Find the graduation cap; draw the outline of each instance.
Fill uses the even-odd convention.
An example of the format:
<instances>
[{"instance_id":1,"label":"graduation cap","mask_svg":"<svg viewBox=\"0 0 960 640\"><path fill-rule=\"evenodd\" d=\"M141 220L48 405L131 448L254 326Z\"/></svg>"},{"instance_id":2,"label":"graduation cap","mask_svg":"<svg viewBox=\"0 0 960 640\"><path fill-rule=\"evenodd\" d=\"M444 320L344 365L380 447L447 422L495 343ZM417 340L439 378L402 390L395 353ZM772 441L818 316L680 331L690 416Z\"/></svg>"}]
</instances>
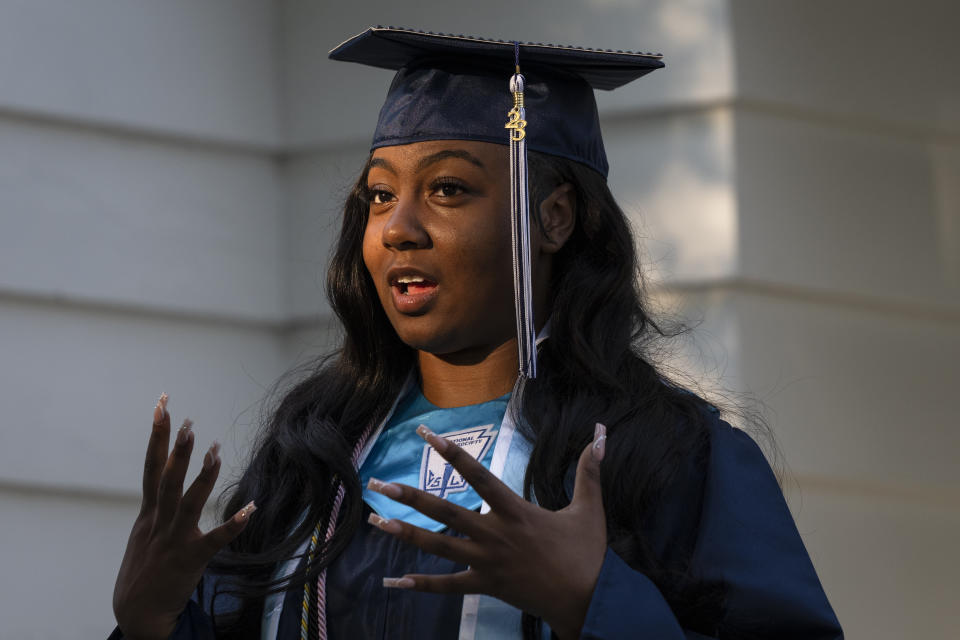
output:
<instances>
[{"instance_id":1,"label":"graduation cap","mask_svg":"<svg viewBox=\"0 0 960 640\"><path fill-rule=\"evenodd\" d=\"M514 258L514 282L521 379L536 376L535 327L533 322L526 148L582 163L606 177L608 172L593 89L612 90L663 66L660 54L499 40L390 27L373 27L333 48L328 57L397 71L380 114L370 149L431 140L471 140L510 145L511 214Z\"/></svg>"}]
</instances>

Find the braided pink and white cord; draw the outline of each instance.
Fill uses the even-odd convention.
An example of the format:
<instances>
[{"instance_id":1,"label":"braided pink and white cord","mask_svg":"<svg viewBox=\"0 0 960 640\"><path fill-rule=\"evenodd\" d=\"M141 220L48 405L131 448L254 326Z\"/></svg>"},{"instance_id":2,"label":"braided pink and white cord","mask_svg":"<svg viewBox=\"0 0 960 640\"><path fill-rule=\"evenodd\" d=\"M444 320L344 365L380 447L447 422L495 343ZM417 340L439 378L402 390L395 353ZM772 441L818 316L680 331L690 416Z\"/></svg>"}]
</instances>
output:
<instances>
[{"instance_id":1,"label":"braided pink and white cord","mask_svg":"<svg viewBox=\"0 0 960 640\"><path fill-rule=\"evenodd\" d=\"M326 568L323 568L318 576L316 600L317 606L318 634L319 640L327 640L326 615L326 596L325 592ZM331 511L324 540L325 544L329 542L335 532L340 509L344 498L345 490L343 482L339 480L336 495ZM370 425L361 436L353 452L352 463L355 469L358 467L359 458L366 445L375 425Z\"/></svg>"}]
</instances>

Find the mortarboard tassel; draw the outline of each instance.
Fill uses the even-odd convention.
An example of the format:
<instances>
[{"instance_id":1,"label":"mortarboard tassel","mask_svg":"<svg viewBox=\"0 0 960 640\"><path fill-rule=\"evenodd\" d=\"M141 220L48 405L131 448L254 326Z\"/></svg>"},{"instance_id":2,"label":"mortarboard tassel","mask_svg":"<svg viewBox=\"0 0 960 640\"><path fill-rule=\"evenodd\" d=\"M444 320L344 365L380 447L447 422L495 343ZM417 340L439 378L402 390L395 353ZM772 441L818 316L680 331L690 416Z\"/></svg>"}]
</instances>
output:
<instances>
[{"instance_id":1,"label":"mortarboard tassel","mask_svg":"<svg viewBox=\"0 0 960 640\"><path fill-rule=\"evenodd\" d=\"M519 358L519 371L521 378L536 378L536 360L535 327L533 318L528 179L527 175L526 126L526 116L524 102L524 76L520 73L519 58L519 42L514 42L515 74L511 77L509 85L515 103L508 114L508 121L505 126L509 131L511 202L511 222L516 316Z\"/></svg>"}]
</instances>

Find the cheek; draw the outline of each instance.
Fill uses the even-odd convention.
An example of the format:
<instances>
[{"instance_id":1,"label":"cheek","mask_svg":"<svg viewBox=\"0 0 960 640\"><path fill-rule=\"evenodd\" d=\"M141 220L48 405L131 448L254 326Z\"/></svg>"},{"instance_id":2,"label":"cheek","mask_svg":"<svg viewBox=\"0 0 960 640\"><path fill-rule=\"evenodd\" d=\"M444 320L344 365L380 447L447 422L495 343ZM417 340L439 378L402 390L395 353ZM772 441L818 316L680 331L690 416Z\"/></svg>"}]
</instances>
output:
<instances>
[{"instance_id":1,"label":"cheek","mask_svg":"<svg viewBox=\"0 0 960 640\"><path fill-rule=\"evenodd\" d=\"M382 259L382 246L379 240L380 234L369 222L365 228L362 244L362 255L363 261L368 273L375 272L378 260Z\"/></svg>"},{"instance_id":2,"label":"cheek","mask_svg":"<svg viewBox=\"0 0 960 640\"><path fill-rule=\"evenodd\" d=\"M388 255L388 251L383 247L381 230L374 225L368 224L365 230L362 245L362 260L368 275L373 282L374 287L381 304L388 313L390 309L388 302L390 297L389 288L385 286L383 277L384 261Z\"/></svg>"},{"instance_id":3,"label":"cheek","mask_svg":"<svg viewBox=\"0 0 960 640\"><path fill-rule=\"evenodd\" d=\"M510 231L508 225L487 225L482 228L475 229L467 235L468 241L460 243L460 250L456 258L460 271L473 293L482 297L485 304L496 304L503 299L513 305L512 255Z\"/></svg>"}]
</instances>

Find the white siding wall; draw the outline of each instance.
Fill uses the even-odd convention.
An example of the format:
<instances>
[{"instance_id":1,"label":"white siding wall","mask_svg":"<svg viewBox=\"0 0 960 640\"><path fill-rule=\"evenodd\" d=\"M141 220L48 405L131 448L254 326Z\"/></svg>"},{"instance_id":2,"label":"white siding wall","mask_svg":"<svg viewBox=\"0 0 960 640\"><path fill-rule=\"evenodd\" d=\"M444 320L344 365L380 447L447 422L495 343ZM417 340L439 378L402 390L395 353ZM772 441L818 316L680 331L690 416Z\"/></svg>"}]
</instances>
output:
<instances>
[{"instance_id":1,"label":"white siding wall","mask_svg":"<svg viewBox=\"0 0 960 640\"><path fill-rule=\"evenodd\" d=\"M850 638L954 637L958 622L960 556L953 542L960 537L960 427L952 398L960 384L960 78L951 71L960 61L960 43L949 34L960 19L960 10L950 3L826 2L736 0L731 2L737 77L735 134L740 269L727 289L738 311L743 382L769 403L773 424L793 475L791 499L800 529Z\"/></svg>"},{"instance_id":2,"label":"white siding wall","mask_svg":"<svg viewBox=\"0 0 960 640\"><path fill-rule=\"evenodd\" d=\"M280 174L275 157L279 134L276 11L268 2L241 1L131 3L103 0L85 2L4 0L0 5L0 435L0 562L3 566L0 638L74 639L104 637L112 627L111 586L137 506L142 458L156 394L169 391L173 416L196 419L199 447L220 439L230 466L244 448L253 414L250 409L286 365L283 354L285 260Z\"/></svg>"},{"instance_id":3,"label":"white siding wall","mask_svg":"<svg viewBox=\"0 0 960 640\"><path fill-rule=\"evenodd\" d=\"M65 0L3 0L0 29L0 104L4 109L25 114L129 128L139 133L146 131L261 146L275 146L279 135L276 17L272 3L255 0L176 0L132 3L121 0L87 0L82 3Z\"/></svg>"},{"instance_id":4,"label":"white siding wall","mask_svg":"<svg viewBox=\"0 0 960 640\"><path fill-rule=\"evenodd\" d=\"M851 638L949 637L956 625L958 508L957 431L949 395L960 380L960 87L950 70L960 59L950 31L960 14L943 2L941 14L892 3L717 0L476 2L421 2L415 8L381 0L332 7L304 0L134 3L0 0L0 496L4 602L0 607L0 638L103 637L111 627L110 592L138 496L142 452L156 393L169 391L173 416L196 419L199 447L220 438L235 473L264 391L290 365L323 351L336 336L322 292L326 262L342 199L360 168L390 73L326 60L326 50L370 24L391 24L462 33L663 52L669 67L619 92L599 95L614 192L632 219L663 303L703 322L677 357L728 386L752 392L765 402L788 467L787 491L822 580Z\"/></svg>"}]
</instances>

